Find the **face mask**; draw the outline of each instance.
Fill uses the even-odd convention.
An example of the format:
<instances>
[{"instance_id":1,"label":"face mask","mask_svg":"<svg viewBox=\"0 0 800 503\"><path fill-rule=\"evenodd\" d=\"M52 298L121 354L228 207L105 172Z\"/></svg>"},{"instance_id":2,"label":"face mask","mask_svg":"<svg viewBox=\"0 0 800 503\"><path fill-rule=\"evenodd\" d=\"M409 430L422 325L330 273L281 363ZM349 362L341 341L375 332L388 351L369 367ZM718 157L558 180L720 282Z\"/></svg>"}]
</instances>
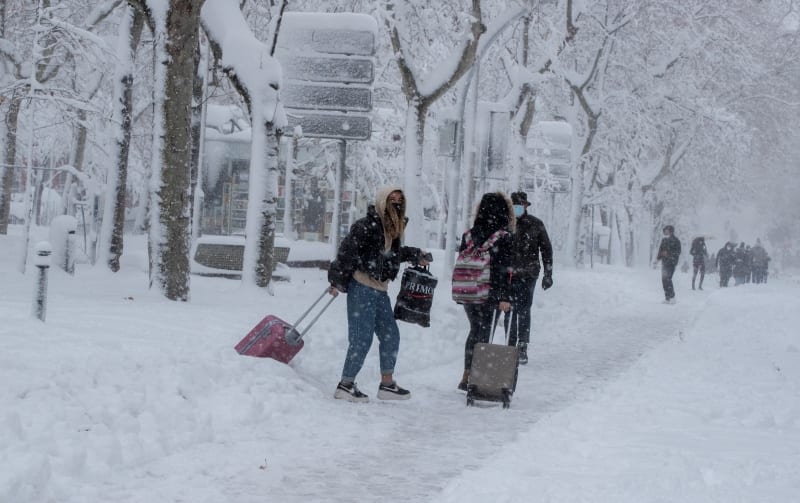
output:
<instances>
[{"instance_id":1,"label":"face mask","mask_svg":"<svg viewBox=\"0 0 800 503\"><path fill-rule=\"evenodd\" d=\"M398 215L402 215L404 210L404 203L398 202L392 202L391 205L395 210Z\"/></svg>"},{"instance_id":2,"label":"face mask","mask_svg":"<svg viewBox=\"0 0 800 503\"><path fill-rule=\"evenodd\" d=\"M522 216L524 212L524 207L521 205L514 205L513 207L515 216L518 217Z\"/></svg>"}]
</instances>

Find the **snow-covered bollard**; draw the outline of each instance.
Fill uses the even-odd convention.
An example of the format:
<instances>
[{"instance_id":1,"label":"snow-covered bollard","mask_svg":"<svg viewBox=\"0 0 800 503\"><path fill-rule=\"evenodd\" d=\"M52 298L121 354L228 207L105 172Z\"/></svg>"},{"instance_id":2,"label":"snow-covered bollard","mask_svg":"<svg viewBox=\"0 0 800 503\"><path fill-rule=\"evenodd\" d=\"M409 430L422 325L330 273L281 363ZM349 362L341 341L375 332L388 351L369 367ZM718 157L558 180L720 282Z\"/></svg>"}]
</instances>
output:
<instances>
[{"instance_id":1,"label":"snow-covered bollard","mask_svg":"<svg viewBox=\"0 0 800 503\"><path fill-rule=\"evenodd\" d=\"M63 270L69 274L74 274L75 268L76 242L76 232L78 225L76 218L69 215L61 215L52 219L50 223L49 242L53 245L51 259L53 265Z\"/></svg>"},{"instance_id":2,"label":"snow-covered bollard","mask_svg":"<svg viewBox=\"0 0 800 503\"><path fill-rule=\"evenodd\" d=\"M75 271L75 261L76 231L73 229L68 231L67 236L65 251L64 267L66 272L71 275L74 275Z\"/></svg>"},{"instance_id":3,"label":"snow-covered bollard","mask_svg":"<svg viewBox=\"0 0 800 503\"><path fill-rule=\"evenodd\" d=\"M34 264L38 270L36 290L36 294L34 300L33 311L33 315L42 321L45 321L47 293L47 275L50 264L50 257L52 250L50 243L45 241L41 241L35 247L36 256Z\"/></svg>"}]
</instances>

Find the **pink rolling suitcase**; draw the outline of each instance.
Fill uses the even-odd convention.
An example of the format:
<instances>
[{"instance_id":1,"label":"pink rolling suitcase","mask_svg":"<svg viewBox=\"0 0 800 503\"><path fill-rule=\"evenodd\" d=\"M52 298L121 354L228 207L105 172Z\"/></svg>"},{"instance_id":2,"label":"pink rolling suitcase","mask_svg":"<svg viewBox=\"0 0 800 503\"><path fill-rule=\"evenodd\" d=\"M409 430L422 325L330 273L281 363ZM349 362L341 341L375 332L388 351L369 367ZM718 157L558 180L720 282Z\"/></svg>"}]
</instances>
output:
<instances>
[{"instance_id":1,"label":"pink rolling suitcase","mask_svg":"<svg viewBox=\"0 0 800 503\"><path fill-rule=\"evenodd\" d=\"M296 327L328 293L327 287L322 295L304 312L294 325L290 324L275 316L269 315L264 318L234 347L239 354L256 357L269 357L286 364L301 350L304 345L303 337L333 301L335 297L331 298L304 329L300 332Z\"/></svg>"}]
</instances>

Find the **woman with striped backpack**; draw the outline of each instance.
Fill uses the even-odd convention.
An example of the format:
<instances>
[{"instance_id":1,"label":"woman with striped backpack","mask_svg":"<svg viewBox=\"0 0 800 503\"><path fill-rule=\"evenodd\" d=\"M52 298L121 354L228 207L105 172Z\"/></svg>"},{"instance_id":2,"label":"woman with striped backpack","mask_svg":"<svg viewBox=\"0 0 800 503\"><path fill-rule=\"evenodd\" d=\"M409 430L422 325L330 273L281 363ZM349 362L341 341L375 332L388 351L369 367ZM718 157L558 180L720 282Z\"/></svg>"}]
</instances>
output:
<instances>
[{"instance_id":1,"label":"woman with striped backpack","mask_svg":"<svg viewBox=\"0 0 800 503\"><path fill-rule=\"evenodd\" d=\"M511 307L510 281L512 266L512 241L511 234L514 224L513 208L510 200L501 192L485 193L479 204L473 226L462 237L459 253L453 272L452 294L454 301L463 305L470 324L470 329L465 345L464 374L457 388L466 390L474 347L477 342L489 342L493 318L496 311L508 312Z\"/></svg>"}]
</instances>

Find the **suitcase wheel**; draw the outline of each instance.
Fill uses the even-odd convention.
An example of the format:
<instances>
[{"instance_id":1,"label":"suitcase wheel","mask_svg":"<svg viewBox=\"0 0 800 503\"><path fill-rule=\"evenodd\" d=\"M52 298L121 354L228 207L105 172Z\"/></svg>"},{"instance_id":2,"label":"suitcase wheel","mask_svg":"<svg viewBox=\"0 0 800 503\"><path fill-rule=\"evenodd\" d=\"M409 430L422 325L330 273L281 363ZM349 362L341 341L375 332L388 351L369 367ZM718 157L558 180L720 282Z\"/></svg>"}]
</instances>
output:
<instances>
[{"instance_id":1,"label":"suitcase wheel","mask_svg":"<svg viewBox=\"0 0 800 503\"><path fill-rule=\"evenodd\" d=\"M468 406L474 406L475 400L476 386L474 385L468 385L467 389L466 404Z\"/></svg>"},{"instance_id":2,"label":"suitcase wheel","mask_svg":"<svg viewBox=\"0 0 800 503\"><path fill-rule=\"evenodd\" d=\"M505 409L511 408L510 407L512 393L510 389L504 388L503 390L503 394L502 407Z\"/></svg>"}]
</instances>

